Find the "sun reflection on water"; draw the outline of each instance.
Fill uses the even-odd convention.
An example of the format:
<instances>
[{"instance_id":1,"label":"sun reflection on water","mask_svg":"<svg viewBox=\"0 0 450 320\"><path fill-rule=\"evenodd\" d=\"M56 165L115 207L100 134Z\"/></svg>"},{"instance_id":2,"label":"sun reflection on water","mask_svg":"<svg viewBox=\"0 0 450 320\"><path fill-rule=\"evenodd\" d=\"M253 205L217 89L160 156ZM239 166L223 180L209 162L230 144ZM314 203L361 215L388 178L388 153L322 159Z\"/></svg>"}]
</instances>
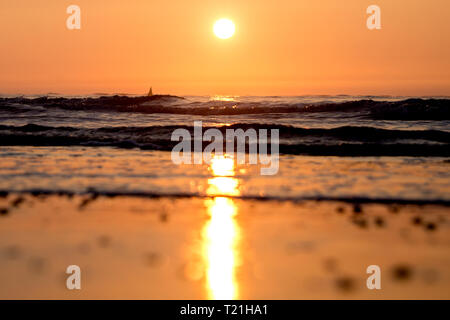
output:
<instances>
[{"instance_id":1,"label":"sun reflection on water","mask_svg":"<svg viewBox=\"0 0 450 320\"><path fill-rule=\"evenodd\" d=\"M233 176L234 174L234 159L229 157L220 156L216 156L211 159L211 161L210 170L214 176Z\"/></svg>"},{"instance_id":2,"label":"sun reflection on water","mask_svg":"<svg viewBox=\"0 0 450 320\"><path fill-rule=\"evenodd\" d=\"M234 178L230 177L215 177L208 180L208 185L207 194L211 196L234 196L239 195L240 192L238 188L239 184L238 180Z\"/></svg>"},{"instance_id":3,"label":"sun reflection on water","mask_svg":"<svg viewBox=\"0 0 450 320\"><path fill-rule=\"evenodd\" d=\"M211 171L215 177L208 180L209 187L207 192L210 196L221 195L205 201L210 218L204 228L203 239L204 251L207 267L207 281L208 295L210 299L236 299L238 296L238 285L236 280L237 250L240 231L235 218L237 214L237 207L233 199L225 196L239 195L239 184L237 179L233 177L234 173L234 160L222 157L219 158L214 158L210 166Z\"/></svg>"},{"instance_id":4,"label":"sun reflection on water","mask_svg":"<svg viewBox=\"0 0 450 320\"><path fill-rule=\"evenodd\" d=\"M210 100L215 101L224 101L226 102L235 101L235 97L233 96L229 96L218 95L211 97Z\"/></svg>"}]
</instances>

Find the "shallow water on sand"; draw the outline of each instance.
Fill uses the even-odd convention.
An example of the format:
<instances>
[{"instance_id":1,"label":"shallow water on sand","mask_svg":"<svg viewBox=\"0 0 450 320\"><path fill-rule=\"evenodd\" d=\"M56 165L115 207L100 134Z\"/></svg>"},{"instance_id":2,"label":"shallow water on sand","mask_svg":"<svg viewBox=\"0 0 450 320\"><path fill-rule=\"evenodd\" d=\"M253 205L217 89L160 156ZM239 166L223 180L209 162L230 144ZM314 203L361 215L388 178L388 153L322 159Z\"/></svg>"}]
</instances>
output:
<instances>
[{"instance_id":1,"label":"shallow water on sand","mask_svg":"<svg viewBox=\"0 0 450 320\"><path fill-rule=\"evenodd\" d=\"M108 147L96 148L72 147L1 147L0 153L0 298L65 298L240 299L363 298L377 299L400 298L450 298L449 221L449 162L442 158L378 157L353 158L342 157L280 156L280 172L275 176L260 176L259 166L236 165L230 158L215 158L210 165L174 165L168 152L118 149ZM82 290L67 291L65 269L70 265L79 265L82 272ZM371 265L381 266L382 290L368 290L366 268Z\"/></svg>"},{"instance_id":2,"label":"shallow water on sand","mask_svg":"<svg viewBox=\"0 0 450 320\"><path fill-rule=\"evenodd\" d=\"M0 298L85 299L101 298L122 299L340 299L387 299L392 298L413 299L450 299L449 221L447 208L435 205L395 205L373 204L354 205L340 202L290 202L246 200L222 197L206 198L163 198L117 197L21 195L10 194L0 199L0 208L8 210L0 215ZM81 269L81 290L66 290L66 269L69 265L78 265ZM378 265L381 269L381 290L368 290L366 268L371 265Z\"/></svg>"},{"instance_id":3,"label":"shallow water on sand","mask_svg":"<svg viewBox=\"0 0 450 320\"><path fill-rule=\"evenodd\" d=\"M361 201L446 203L450 202L450 163L445 158L395 157L320 157L285 155L280 157L279 172L274 176L261 176L260 165L237 165L223 159L215 159L214 165L176 165L172 163L169 152L115 149L107 147L97 148L69 147L1 147L0 152L0 190L17 192L72 193L92 193L118 195L165 196L225 196L258 199L295 200L313 199L332 200L358 199Z\"/></svg>"}]
</instances>

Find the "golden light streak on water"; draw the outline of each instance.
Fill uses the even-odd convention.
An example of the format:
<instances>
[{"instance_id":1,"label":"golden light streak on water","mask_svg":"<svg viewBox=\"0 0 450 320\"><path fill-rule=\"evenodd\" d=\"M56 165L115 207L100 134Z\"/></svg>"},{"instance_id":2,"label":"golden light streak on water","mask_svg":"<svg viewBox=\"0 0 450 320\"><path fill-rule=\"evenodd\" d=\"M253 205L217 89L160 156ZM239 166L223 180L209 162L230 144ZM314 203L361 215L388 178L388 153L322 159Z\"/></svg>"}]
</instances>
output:
<instances>
[{"instance_id":1,"label":"golden light streak on water","mask_svg":"<svg viewBox=\"0 0 450 320\"><path fill-rule=\"evenodd\" d=\"M240 234L240 230L235 218L238 212L237 207L232 198L219 196L205 201L210 219L205 226L203 234L204 253L207 267L207 281L208 297L211 299L238 299L238 284L236 278L236 270L238 251L238 245ZM237 179L229 176L234 175L234 160L226 158L214 158L210 168L215 177L208 180L208 195L235 195L239 194L239 184ZM221 175L226 175L229 177L219 176Z\"/></svg>"}]
</instances>

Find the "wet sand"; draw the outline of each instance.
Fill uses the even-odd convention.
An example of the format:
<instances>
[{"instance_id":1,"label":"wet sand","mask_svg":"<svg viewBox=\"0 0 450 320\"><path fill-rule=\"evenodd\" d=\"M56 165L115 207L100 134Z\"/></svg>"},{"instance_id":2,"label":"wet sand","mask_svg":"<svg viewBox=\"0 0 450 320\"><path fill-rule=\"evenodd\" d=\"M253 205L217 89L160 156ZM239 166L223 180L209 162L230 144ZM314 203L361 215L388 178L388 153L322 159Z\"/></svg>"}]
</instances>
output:
<instances>
[{"instance_id":1,"label":"wet sand","mask_svg":"<svg viewBox=\"0 0 450 320\"><path fill-rule=\"evenodd\" d=\"M450 299L450 241L448 207L436 205L357 204L327 201L266 201L235 199L223 197L185 198L171 198L111 197L91 195L60 195L2 194L0 200L0 299L268 299ZM78 265L81 269L81 290L67 290L65 269L70 265ZM369 290L366 286L366 267L377 264L381 269L381 290Z\"/></svg>"}]
</instances>

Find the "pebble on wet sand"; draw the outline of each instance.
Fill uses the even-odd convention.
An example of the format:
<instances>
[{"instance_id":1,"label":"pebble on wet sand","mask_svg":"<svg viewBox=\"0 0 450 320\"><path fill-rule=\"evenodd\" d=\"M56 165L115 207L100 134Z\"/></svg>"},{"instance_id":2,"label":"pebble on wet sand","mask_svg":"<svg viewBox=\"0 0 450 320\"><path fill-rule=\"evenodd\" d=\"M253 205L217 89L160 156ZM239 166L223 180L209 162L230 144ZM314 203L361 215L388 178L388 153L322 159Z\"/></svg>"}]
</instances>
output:
<instances>
[{"instance_id":1,"label":"pebble on wet sand","mask_svg":"<svg viewBox=\"0 0 450 320\"><path fill-rule=\"evenodd\" d=\"M159 217L161 222L165 223L168 222L168 214L166 212L162 212L164 213L161 213Z\"/></svg>"},{"instance_id":2,"label":"pebble on wet sand","mask_svg":"<svg viewBox=\"0 0 450 320\"><path fill-rule=\"evenodd\" d=\"M87 197L89 198L84 198L79 205L78 208L80 210L84 209L87 205L93 201L95 201L97 197Z\"/></svg>"},{"instance_id":3,"label":"pebble on wet sand","mask_svg":"<svg viewBox=\"0 0 450 320\"><path fill-rule=\"evenodd\" d=\"M336 279L335 283L338 289L342 290L343 291L351 291L355 288L355 284L353 279L349 277L341 277Z\"/></svg>"},{"instance_id":4,"label":"pebble on wet sand","mask_svg":"<svg viewBox=\"0 0 450 320\"><path fill-rule=\"evenodd\" d=\"M20 196L19 195L16 199L11 202L11 204L13 207L17 207L25 201L26 200L22 197Z\"/></svg>"},{"instance_id":5,"label":"pebble on wet sand","mask_svg":"<svg viewBox=\"0 0 450 320\"><path fill-rule=\"evenodd\" d=\"M5 254L6 258L13 260L19 258L21 255L21 249L17 246L13 245L5 248Z\"/></svg>"},{"instance_id":6,"label":"pebble on wet sand","mask_svg":"<svg viewBox=\"0 0 450 320\"><path fill-rule=\"evenodd\" d=\"M425 227L427 229L425 230L431 231L435 231L436 229L436 224L431 222L427 223Z\"/></svg>"},{"instance_id":7,"label":"pebble on wet sand","mask_svg":"<svg viewBox=\"0 0 450 320\"><path fill-rule=\"evenodd\" d=\"M377 225L379 227L383 227L385 226L385 222L383 218L379 217L376 217L374 223L375 221L375 225Z\"/></svg>"},{"instance_id":8,"label":"pebble on wet sand","mask_svg":"<svg viewBox=\"0 0 450 320\"><path fill-rule=\"evenodd\" d=\"M341 206L340 206L336 208L336 212L341 214L344 213L345 213L345 208Z\"/></svg>"},{"instance_id":9,"label":"pebble on wet sand","mask_svg":"<svg viewBox=\"0 0 450 320\"><path fill-rule=\"evenodd\" d=\"M412 222L414 225L418 225L422 224L422 218L418 216L414 217L412 220Z\"/></svg>"},{"instance_id":10,"label":"pebble on wet sand","mask_svg":"<svg viewBox=\"0 0 450 320\"><path fill-rule=\"evenodd\" d=\"M29 260L29 266L32 272L37 274L41 274L44 271L45 267L45 261L43 258L39 257L34 257Z\"/></svg>"},{"instance_id":11,"label":"pebble on wet sand","mask_svg":"<svg viewBox=\"0 0 450 320\"><path fill-rule=\"evenodd\" d=\"M363 210L361 205L359 204L354 204L353 209L353 213L355 214L359 214L363 213Z\"/></svg>"},{"instance_id":12,"label":"pebble on wet sand","mask_svg":"<svg viewBox=\"0 0 450 320\"><path fill-rule=\"evenodd\" d=\"M111 242L111 238L105 235L103 235L98 238L98 243L100 247L105 248L110 246Z\"/></svg>"},{"instance_id":13,"label":"pebble on wet sand","mask_svg":"<svg viewBox=\"0 0 450 320\"><path fill-rule=\"evenodd\" d=\"M338 267L337 260L333 258L328 258L323 261L323 265L326 271L330 272L334 272L337 271Z\"/></svg>"},{"instance_id":14,"label":"pebble on wet sand","mask_svg":"<svg viewBox=\"0 0 450 320\"><path fill-rule=\"evenodd\" d=\"M406 265L398 265L393 268L392 272L394 279L404 281L410 279L412 276L412 271L410 267Z\"/></svg>"},{"instance_id":15,"label":"pebble on wet sand","mask_svg":"<svg viewBox=\"0 0 450 320\"><path fill-rule=\"evenodd\" d=\"M390 207L389 205L389 210L390 212L395 214L399 213L400 209L397 205L391 205Z\"/></svg>"},{"instance_id":16,"label":"pebble on wet sand","mask_svg":"<svg viewBox=\"0 0 450 320\"><path fill-rule=\"evenodd\" d=\"M144 255L145 264L151 267L155 267L159 265L162 261L162 259L161 255L155 252L149 252Z\"/></svg>"},{"instance_id":17,"label":"pebble on wet sand","mask_svg":"<svg viewBox=\"0 0 450 320\"><path fill-rule=\"evenodd\" d=\"M367 226L367 221L365 219L359 218L356 218L352 219L352 222L356 225L361 228L366 228Z\"/></svg>"}]
</instances>

